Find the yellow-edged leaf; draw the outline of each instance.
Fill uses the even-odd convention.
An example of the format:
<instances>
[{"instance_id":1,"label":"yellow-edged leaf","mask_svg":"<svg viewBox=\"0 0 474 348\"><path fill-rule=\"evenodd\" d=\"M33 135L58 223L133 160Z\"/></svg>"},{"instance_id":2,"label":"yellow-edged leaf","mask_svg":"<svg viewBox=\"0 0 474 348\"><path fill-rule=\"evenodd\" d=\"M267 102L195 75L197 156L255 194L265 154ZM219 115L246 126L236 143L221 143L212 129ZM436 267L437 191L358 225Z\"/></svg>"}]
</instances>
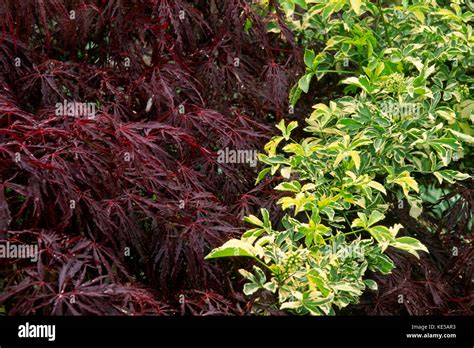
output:
<instances>
[{"instance_id":1,"label":"yellow-edged leaf","mask_svg":"<svg viewBox=\"0 0 474 348\"><path fill-rule=\"evenodd\" d=\"M385 194L387 194L385 189L383 185L375 181L371 181L368 183L368 187L369 186Z\"/></svg>"},{"instance_id":2,"label":"yellow-edged leaf","mask_svg":"<svg viewBox=\"0 0 474 348\"><path fill-rule=\"evenodd\" d=\"M352 8L357 15L360 15L362 13L361 8L361 0L350 0L350 1Z\"/></svg>"}]
</instances>

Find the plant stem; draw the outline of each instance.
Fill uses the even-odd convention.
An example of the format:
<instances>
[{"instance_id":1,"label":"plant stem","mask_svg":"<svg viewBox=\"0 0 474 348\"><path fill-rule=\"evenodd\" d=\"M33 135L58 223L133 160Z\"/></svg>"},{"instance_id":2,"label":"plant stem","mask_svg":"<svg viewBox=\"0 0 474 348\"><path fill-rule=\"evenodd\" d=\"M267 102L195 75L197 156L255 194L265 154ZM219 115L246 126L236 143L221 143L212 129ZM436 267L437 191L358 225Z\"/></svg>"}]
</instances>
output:
<instances>
[{"instance_id":1,"label":"plant stem","mask_svg":"<svg viewBox=\"0 0 474 348\"><path fill-rule=\"evenodd\" d=\"M382 21L384 28L386 39L391 48L392 47L392 43L388 30L388 26L384 16L384 12L382 6L380 2L380 0L377 0L377 4L380 12L379 11L379 15L382 20Z\"/></svg>"},{"instance_id":2,"label":"plant stem","mask_svg":"<svg viewBox=\"0 0 474 348\"><path fill-rule=\"evenodd\" d=\"M256 257L252 257L257 261L263 266L267 268L272 274L274 273L273 270L262 261L258 258Z\"/></svg>"},{"instance_id":3,"label":"plant stem","mask_svg":"<svg viewBox=\"0 0 474 348\"><path fill-rule=\"evenodd\" d=\"M356 230L345 233L339 234L340 235L346 236L349 235L362 232L366 230L364 229L358 229L360 230ZM334 238L339 235L334 235L330 237L324 239L326 242L326 240L330 240Z\"/></svg>"}]
</instances>

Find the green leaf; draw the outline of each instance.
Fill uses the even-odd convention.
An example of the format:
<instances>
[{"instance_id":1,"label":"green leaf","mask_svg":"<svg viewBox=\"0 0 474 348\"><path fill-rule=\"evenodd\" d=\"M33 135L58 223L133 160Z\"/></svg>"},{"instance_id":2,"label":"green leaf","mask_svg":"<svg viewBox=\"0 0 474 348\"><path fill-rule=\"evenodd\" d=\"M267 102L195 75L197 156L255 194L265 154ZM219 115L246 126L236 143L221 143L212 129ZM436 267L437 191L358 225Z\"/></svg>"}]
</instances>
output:
<instances>
[{"instance_id":1,"label":"green leaf","mask_svg":"<svg viewBox=\"0 0 474 348\"><path fill-rule=\"evenodd\" d=\"M259 227L263 227L264 225L264 223L257 217L253 215L250 215L246 217L245 216L243 220L248 223L255 225Z\"/></svg>"},{"instance_id":2,"label":"green leaf","mask_svg":"<svg viewBox=\"0 0 474 348\"><path fill-rule=\"evenodd\" d=\"M310 220L309 225L309 227L304 227L300 229L300 233L301 232L306 236L305 239L305 243L306 247L310 248L313 244L322 243L320 244L325 244L324 240L322 239L321 235L327 235L331 230L330 228L322 224L315 224L314 221Z\"/></svg>"},{"instance_id":3,"label":"green leaf","mask_svg":"<svg viewBox=\"0 0 474 348\"><path fill-rule=\"evenodd\" d=\"M409 212L410 216L416 219L420 216L423 210L422 201L421 199L416 198L409 196L408 195L407 199L410 206L410 210Z\"/></svg>"},{"instance_id":4,"label":"green leaf","mask_svg":"<svg viewBox=\"0 0 474 348\"><path fill-rule=\"evenodd\" d=\"M358 16L362 14L361 7L362 0L350 0L350 1L352 8L354 11Z\"/></svg>"},{"instance_id":5,"label":"green leaf","mask_svg":"<svg viewBox=\"0 0 474 348\"><path fill-rule=\"evenodd\" d=\"M423 12L421 11L416 10L412 11L412 12L419 21L423 24L424 24L425 20L425 16Z\"/></svg>"},{"instance_id":6,"label":"green leaf","mask_svg":"<svg viewBox=\"0 0 474 348\"><path fill-rule=\"evenodd\" d=\"M329 39L326 43L326 49L328 49L342 42L350 41L350 39L346 38L348 37L337 35L330 37Z\"/></svg>"},{"instance_id":7,"label":"green leaf","mask_svg":"<svg viewBox=\"0 0 474 348\"><path fill-rule=\"evenodd\" d=\"M368 219L367 226L369 227L382 220L385 219L385 215L377 210L373 210Z\"/></svg>"},{"instance_id":8,"label":"green leaf","mask_svg":"<svg viewBox=\"0 0 474 348\"><path fill-rule=\"evenodd\" d=\"M275 20L270 20L267 24L266 28L268 32L273 33L277 33L277 34L281 33L281 30L278 24Z\"/></svg>"},{"instance_id":9,"label":"green leaf","mask_svg":"<svg viewBox=\"0 0 474 348\"><path fill-rule=\"evenodd\" d=\"M287 128L287 132L286 133L288 136L288 138L291 134L292 130L296 129L298 126L298 122L296 121L292 121L288 124ZM288 140L287 138L286 140Z\"/></svg>"},{"instance_id":10,"label":"green leaf","mask_svg":"<svg viewBox=\"0 0 474 348\"><path fill-rule=\"evenodd\" d=\"M352 142L350 145L350 149L353 150L361 146L362 146L374 143L373 142L373 140L362 137L363 138L359 138L353 141Z\"/></svg>"},{"instance_id":11,"label":"green leaf","mask_svg":"<svg viewBox=\"0 0 474 348\"><path fill-rule=\"evenodd\" d=\"M290 167L282 167L280 170L281 175L286 179L289 179L291 175L292 168Z\"/></svg>"},{"instance_id":12,"label":"green leaf","mask_svg":"<svg viewBox=\"0 0 474 348\"><path fill-rule=\"evenodd\" d=\"M359 296L362 294L362 289L355 286L349 283L341 282L340 283L336 283L332 286L334 290L342 291L351 293L352 295Z\"/></svg>"},{"instance_id":13,"label":"green leaf","mask_svg":"<svg viewBox=\"0 0 474 348\"><path fill-rule=\"evenodd\" d=\"M301 90L306 93L308 93L310 83L314 74L315 73L307 73L299 80L298 85Z\"/></svg>"},{"instance_id":14,"label":"green leaf","mask_svg":"<svg viewBox=\"0 0 474 348\"><path fill-rule=\"evenodd\" d=\"M379 271L383 274L389 274L395 267L395 265L391 259L387 256L383 254L378 254L373 257L373 263L370 264L370 268Z\"/></svg>"},{"instance_id":15,"label":"green leaf","mask_svg":"<svg viewBox=\"0 0 474 348\"><path fill-rule=\"evenodd\" d=\"M448 130L459 140L466 142L470 144L474 144L474 137L468 134L467 134L451 129Z\"/></svg>"},{"instance_id":16,"label":"green leaf","mask_svg":"<svg viewBox=\"0 0 474 348\"><path fill-rule=\"evenodd\" d=\"M308 273L307 278L310 283L311 284L317 287L324 297L328 296L331 291L331 290L328 286L325 280L321 277L316 269L313 269Z\"/></svg>"},{"instance_id":17,"label":"green leaf","mask_svg":"<svg viewBox=\"0 0 474 348\"><path fill-rule=\"evenodd\" d=\"M366 76L362 76L358 78L356 77L350 77L345 79L340 82L342 83L352 85L359 87L365 91L370 94L371 93L375 90L375 88L370 82L367 78Z\"/></svg>"},{"instance_id":18,"label":"green leaf","mask_svg":"<svg viewBox=\"0 0 474 348\"><path fill-rule=\"evenodd\" d=\"M301 307L301 303L298 301L288 301L290 302L285 302L281 304L280 308L281 310L286 309L297 309Z\"/></svg>"},{"instance_id":19,"label":"green leaf","mask_svg":"<svg viewBox=\"0 0 474 348\"><path fill-rule=\"evenodd\" d=\"M224 244L220 247L213 250L204 258L209 259L227 257L241 256L248 257L256 257L258 252L256 248L255 248L249 243L239 240L235 239L231 239Z\"/></svg>"},{"instance_id":20,"label":"green leaf","mask_svg":"<svg viewBox=\"0 0 474 348\"><path fill-rule=\"evenodd\" d=\"M287 17L291 17L294 13L295 9L295 4L291 1L283 1L281 4L282 7Z\"/></svg>"},{"instance_id":21,"label":"green leaf","mask_svg":"<svg viewBox=\"0 0 474 348\"><path fill-rule=\"evenodd\" d=\"M417 70L421 72L424 66L421 60L417 58L411 57L413 56L409 56L405 58L405 62L406 61L413 64L417 69Z\"/></svg>"},{"instance_id":22,"label":"green leaf","mask_svg":"<svg viewBox=\"0 0 474 348\"><path fill-rule=\"evenodd\" d=\"M299 83L295 83L290 90L289 97L289 99L290 105L295 106L299 99L300 99L302 91L300 87L299 88Z\"/></svg>"},{"instance_id":23,"label":"green leaf","mask_svg":"<svg viewBox=\"0 0 474 348\"><path fill-rule=\"evenodd\" d=\"M285 120L283 119L278 123L279 124L275 127L280 130L283 135L283 136L287 133L285 124Z\"/></svg>"},{"instance_id":24,"label":"green leaf","mask_svg":"<svg viewBox=\"0 0 474 348\"><path fill-rule=\"evenodd\" d=\"M299 6L303 9L305 10L307 9L307 5L306 0L292 0L295 4Z\"/></svg>"},{"instance_id":25,"label":"green leaf","mask_svg":"<svg viewBox=\"0 0 474 348\"><path fill-rule=\"evenodd\" d=\"M358 227L367 228L368 226L368 220L367 215L361 212L357 212L358 218L354 219L354 220L351 225L353 227Z\"/></svg>"},{"instance_id":26,"label":"green leaf","mask_svg":"<svg viewBox=\"0 0 474 348\"><path fill-rule=\"evenodd\" d=\"M320 311L318 307L328 303L332 302L334 298L334 294L332 293L326 297L322 297L315 295L307 293L306 292L303 296L302 303L303 307L309 311L311 315L319 315Z\"/></svg>"},{"instance_id":27,"label":"green leaf","mask_svg":"<svg viewBox=\"0 0 474 348\"><path fill-rule=\"evenodd\" d=\"M283 137L285 140L289 140L292 130L294 130L298 125L297 121L293 121L288 124L288 126L285 126L285 123L283 119L282 119L276 127L277 128L282 132Z\"/></svg>"},{"instance_id":28,"label":"green leaf","mask_svg":"<svg viewBox=\"0 0 474 348\"><path fill-rule=\"evenodd\" d=\"M243 289L243 293L248 296L252 295L253 294L258 291L261 287L259 284L255 283L245 283Z\"/></svg>"},{"instance_id":29,"label":"green leaf","mask_svg":"<svg viewBox=\"0 0 474 348\"><path fill-rule=\"evenodd\" d=\"M396 223L398 224L396 224L389 228L391 234L393 238L395 238L399 231L399 230L403 228L403 225Z\"/></svg>"},{"instance_id":30,"label":"green leaf","mask_svg":"<svg viewBox=\"0 0 474 348\"><path fill-rule=\"evenodd\" d=\"M419 191L419 187L417 182L411 177L409 171L405 171L400 174L394 178L391 174L387 179L387 183L394 183L400 185L402 188L405 196L408 196L409 190L412 189L416 192L418 193Z\"/></svg>"},{"instance_id":31,"label":"green leaf","mask_svg":"<svg viewBox=\"0 0 474 348\"><path fill-rule=\"evenodd\" d=\"M265 152L267 152L268 156L271 157L276 156L276 149L278 145L284 138L285 137L279 136L275 136L277 137L273 137L264 147ZM280 124L276 127L280 129L279 127L282 122L280 122ZM284 125L283 123L283 127L284 129Z\"/></svg>"},{"instance_id":32,"label":"green leaf","mask_svg":"<svg viewBox=\"0 0 474 348\"><path fill-rule=\"evenodd\" d=\"M248 230L242 235L241 240L242 240L249 243L253 243L257 238L265 232L265 230L261 228L255 228L253 229Z\"/></svg>"},{"instance_id":33,"label":"green leaf","mask_svg":"<svg viewBox=\"0 0 474 348\"><path fill-rule=\"evenodd\" d=\"M264 284L263 288L273 293L275 293L278 288L277 284L274 282L266 282L268 283Z\"/></svg>"},{"instance_id":34,"label":"green leaf","mask_svg":"<svg viewBox=\"0 0 474 348\"><path fill-rule=\"evenodd\" d=\"M390 244L390 245L394 247L405 251L419 258L419 256L417 252L419 250L429 253L428 249L419 241L417 239L410 237L400 237L394 240L396 241Z\"/></svg>"},{"instance_id":35,"label":"green leaf","mask_svg":"<svg viewBox=\"0 0 474 348\"><path fill-rule=\"evenodd\" d=\"M368 229L369 233L374 237L379 244L383 252L386 248L387 248L394 239L393 236L388 228L384 226L380 225L376 226L375 226Z\"/></svg>"},{"instance_id":36,"label":"green leaf","mask_svg":"<svg viewBox=\"0 0 474 348\"><path fill-rule=\"evenodd\" d=\"M288 153L292 153L303 156L305 155L305 150L302 145L296 143L292 143L290 144L289 144L284 147L283 146L283 151L287 152Z\"/></svg>"},{"instance_id":37,"label":"green leaf","mask_svg":"<svg viewBox=\"0 0 474 348\"><path fill-rule=\"evenodd\" d=\"M373 280L369 279L365 279L364 282L367 287L371 290L373 291L377 291L378 290L378 286L377 283Z\"/></svg>"},{"instance_id":38,"label":"green leaf","mask_svg":"<svg viewBox=\"0 0 474 348\"><path fill-rule=\"evenodd\" d=\"M359 170L360 166L360 156L358 151L351 151L353 150L347 152L351 157L354 163L357 170Z\"/></svg>"},{"instance_id":39,"label":"green leaf","mask_svg":"<svg viewBox=\"0 0 474 348\"><path fill-rule=\"evenodd\" d=\"M304 60L305 64L308 68L313 69L313 65L315 57L315 54L313 50L306 49L305 52L304 56Z\"/></svg>"},{"instance_id":40,"label":"green leaf","mask_svg":"<svg viewBox=\"0 0 474 348\"><path fill-rule=\"evenodd\" d=\"M375 181L370 181L367 185L385 194L385 195L387 194L385 189L383 185Z\"/></svg>"},{"instance_id":41,"label":"green leaf","mask_svg":"<svg viewBox=\"0 0 474 348\"><path fill-rule=\"evenodd\" d=\"M259 173L255 183L255 185L262 181L269 172L270 172L271 168L266 168L264 169Z\"/></svg>"},{"instance_id":42,"label":"green leaf","mask_svg":"<svg viewBox=\"0 0 474 348\"><path fill-rule=\"evenodd\" d=\"M362 123L350 118L344 118L339 120L338 119L337 125L339 128L343 128L351 130L357 130L365 126Z\"/></svg>"},{"instance_id":43,"label":"green leaf","mask_svg":"<svg viewBox=\"0 0 474 348\"><path fill-rule=\"evenodd\" d=\"M263 208L261 208L261 214L263 219L263 223L265 227L269 227L271 223L270 222L269 213L267 209Z\"/></svg>"},{"instance_id":44,"label":"green leaf","mask_svg":"<svg viewBox=\"0 0 474 348\"><path fill-rule=\"evenodd\" d=\"M290 182L285 182L281 183L274 188L275 190L282 191L286 191L293 192L297 193L301 191L301 184L297 181L294 181Z\"/></svg>"},{"instance_id":45,"label":"green leaf","mask_svg":"<svg viewBox=\"0 0 474 348\"><path fill-rule=\"evenodd\" d=\"M294 197L283 197L278 200L277 203L282 205L282 209L284 210L290 207L295 206L295 210L294 214L296 215L300 212L305 210L309 210L308 203L312 203L314 199L312 196L306 197L304 193L300 192L293 198Z\"/></svg>"},{"instance_id":46,"label":"green leaf","mask_svg":"<svg viewBox=\"0 0 474 348\"><path fill-rule=\"evenodd\" d=\"M309 190L313 190L317 187L316 185L312 183L310 183L303 185L303 187L301 189L302 192L309 191Z\"/></svg>"},{"instance_id":47,"label":"green leaf","mask_svg":"<svg viewBox=\"0 0 474 348\"><path fill-rule=\"evenodd\" d=\"M239 273L246 279L252 282L256 282L257 280L257 279L254 274L244 269L239 269Z\"/></svg>"},{"instance_id":48,"label":"green leaf","mask_svg":"<svg viewBox=\"0 0 474 348\"><path fill-rule=\"evenodd\" d=\"M245 284L243 290L244 294L248 296L253 294L265 286L266 276L264 272L258 267L253 265L254 274L243 269L240 269L239 272L244 278L251 282Z\"/></svg>"},{"instance_id":49,"label":"green leaf","mask_svg":"<svg viewBox=\"0 0 474 348\"><path fill-rule=\"evenodd\" d=\"M288 162L288 161L284 156L278 155L276 156L264 158L264 157L261 158L262 162L273 165L274 164L287 164Z\"/></svg>"},{"instance_id":50,"label":"green leaf","mask_svg":"<svg viewBox=\"0 0 474 348\"><path fill-rule=\"evenodd\" d=\"M456 181L461 181L470 178L470 175L453 170L442 170L432 173L435 175L441 185L443 181L444 180L452 184Z\"/></svg>"},{"instance_id":51,"label":"green leaf","mask_svg":"<svg viewBox=\"0 0 474 348\"><path fill-rule=\"evenodd\" d=\"M442 146L449 148L453 150L457 150L458 149L460 145L459 144L455 138L440 138L438 139L431 140L430 139L429 144L434 144Z\"/></svg>"}]
</instances>

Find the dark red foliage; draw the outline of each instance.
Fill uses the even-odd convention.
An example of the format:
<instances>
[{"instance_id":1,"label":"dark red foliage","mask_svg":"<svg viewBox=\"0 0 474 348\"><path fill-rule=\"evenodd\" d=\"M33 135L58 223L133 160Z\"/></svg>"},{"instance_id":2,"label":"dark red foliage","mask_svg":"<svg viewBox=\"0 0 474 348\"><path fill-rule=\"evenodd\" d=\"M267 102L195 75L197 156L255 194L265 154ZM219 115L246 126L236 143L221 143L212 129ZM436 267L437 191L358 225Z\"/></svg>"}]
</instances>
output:
<instances>
[{"instance_id":1,"label":"dark red foliage","mask_svg":"<svg viewBox=\"0 0 474 348\"><path fill-rule=\"evenodd\" d=\"M455 257L450 257L448 249L444 254L444 259L440 262L435 260L440 254L429 257L423 256L420 261L406 255L390 253L391 258L395 261L396 267L390 276L372 275L379 285L379 290L373 295L367 294L366 299L361 304L360 309L364 314L377 315L472 315L474 294L470 284L473 274L474 247L464 249Z\"/></svg>"},{"instance_id":2,"label":"dark red foliage","mask_svg":"<svg viewBox=\"0 0 474 348\"><path fill-rule=\"evenodd\" d=\"M431 219L427 212L423 213L424 221L430 221L436 233L431 231L410 216L407 208L394 210L393 221L401 221L409 233L419 239L431 252L427 255L422 255L420 261L408 254L390 250L389 255L395 261L396 266L391 275L387 276L373 274L372 278L379 284L379 290L374 294L366 294L363 302L356 310L364 314L379 315L471 315L474 307L474 290L472 286L472 280L474 276L474 248L472 244L474 237L474 232L467 222L474 217L474 191L471 187L473 182L467 181L450 186L451 193L440 199L440 203L459 193L459 198L453 206L445 212L443 219Z\"/></svg>"},{"instance_id":3,"label":"dark red foliage","mask_svg":"<svg viewBox=\"0 0 474 348\"><path fill-rule=\"evenodd\" d=\"M7 290L0 295L0 303L13 298L22 300L13 301L9 311L10 315L21 314L25 315L36 314L51 315L78 314L101 315L143 315L147 314L160 315L172 314L172 310L154 299L152 294L130 282L123 284L119 281L120 276L125 279L131 279L111 250L95 242L84 238L60 236L56 233L41 231L23 231L10 233L11 237L8 242L13 243L25 244L22 240L37 245L40 250L37 263L26 260L24 262L12 261L18 269L9 271L3 285Z\"/></svg>"},{"instance_id":4,"label":"dark red foliage","mask_svg":"<svg viewBox=\"0 0 474 348\"><path fill-rule=\"evenodd\" d=\"M249 150L260 149L270 135L273 123L286 112L288 87L294 82L296 60L289 31L284 27L285 40L266 32L266 21L243 0L215 1L154 0L122 1L107 0L27 1L5 0L0 5L0 186L0 237L24 243L38 243L41 257L37 265L21 260L1 264L0 304L5 304L8 314L169 314L174 312L160 300L172 305L177 313L208 314L243 314L238 303L244 298L231 289L229 278L233 268L203 261L205 254L239 232L243 215L262 206L269 206L274 199L266 184L253 188L257 169L245 164L217 163L217 151L224 148ZM58 115L56 103L70 102L93 103L97 111L94 118ZM178 301L183 293L186 299L184 304Z\"/></svg>"}]
</instances>

